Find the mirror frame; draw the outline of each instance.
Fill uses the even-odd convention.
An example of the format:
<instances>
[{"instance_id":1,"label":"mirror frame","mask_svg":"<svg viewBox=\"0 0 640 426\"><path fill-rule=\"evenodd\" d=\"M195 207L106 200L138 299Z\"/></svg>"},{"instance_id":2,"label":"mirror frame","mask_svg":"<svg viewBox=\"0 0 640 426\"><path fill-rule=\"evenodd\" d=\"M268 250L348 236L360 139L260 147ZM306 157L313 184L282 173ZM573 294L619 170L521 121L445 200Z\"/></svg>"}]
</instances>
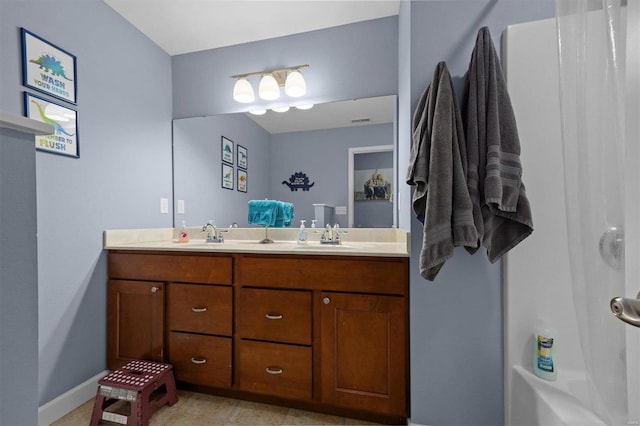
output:
<instances>
[{"instance_id":1,"label":"mirror frame","mask_svg":"<svg viewBox=\"0 0 640 426\"><path fill-rule=\"evenodd\" d=\"M348 149L348 208L348 227L353 229L354 215L354 158L356 154L360 154L384 152L389 152L394 153L394 144L388 145L367 146L361 147L353 147ZM395 204L395 181L394 183L393 201ZM394 225L395 223L395 217L394 219Z\"/></svg>"}]
</instances>

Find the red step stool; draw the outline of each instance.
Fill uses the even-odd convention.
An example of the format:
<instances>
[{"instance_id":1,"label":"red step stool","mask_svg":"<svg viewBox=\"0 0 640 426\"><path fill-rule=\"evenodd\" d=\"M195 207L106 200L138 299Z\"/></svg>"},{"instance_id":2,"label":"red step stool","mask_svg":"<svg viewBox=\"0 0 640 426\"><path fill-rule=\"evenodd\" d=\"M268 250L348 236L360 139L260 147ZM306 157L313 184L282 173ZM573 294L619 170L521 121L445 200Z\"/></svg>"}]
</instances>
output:
<instances>
[{"instance_id":1,"label":"red step stool","mask_svg":"<svg viewBox=\"0 0 640 426\"><path fill-rule=\"evenodd\" d=\"M113 371L100 380L90 425L97 426L101 420L113 422L130 426L145 426L149 424L150 417L160 408L165 405L173 406L178 400L173 373L173 365L150 361L136 360L128 363L121 368ZM106 409L121 401L129 402L130 408L130 416Z\"/></svg>"}]
</instances>

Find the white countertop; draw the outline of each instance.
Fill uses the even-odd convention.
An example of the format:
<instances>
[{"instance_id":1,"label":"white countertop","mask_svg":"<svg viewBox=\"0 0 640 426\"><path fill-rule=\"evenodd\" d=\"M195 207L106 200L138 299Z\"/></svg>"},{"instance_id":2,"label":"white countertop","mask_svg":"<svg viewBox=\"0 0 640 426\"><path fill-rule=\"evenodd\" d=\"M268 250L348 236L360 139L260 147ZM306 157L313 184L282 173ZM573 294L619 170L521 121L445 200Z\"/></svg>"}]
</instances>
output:
<instances>
[{"instance_id":1,"label":"white countertop","mask_svg":"<svg viewBox=\"0 0 640 426\"><path fill-rule=\"evenodd\" d=\"M313 229L307 229L310 241L305 244L298 244L296 240L297 229L268 228L267 234L274 243L262 244L258 242L265 237L265 229L257 228L243 228L223 229L224 243L207 243L200 227L188 227L190 238L188 243L177 243L177 230L173 228L155 229L109 230L104 232L104 248L108 250L188 251L193 252L234 253L287 254L339 255L352 256L409 257L409 243L408 232L396 229L342 229L342 245L327 245L319 243L320 233Z\"/></svg>"}]
</instances>

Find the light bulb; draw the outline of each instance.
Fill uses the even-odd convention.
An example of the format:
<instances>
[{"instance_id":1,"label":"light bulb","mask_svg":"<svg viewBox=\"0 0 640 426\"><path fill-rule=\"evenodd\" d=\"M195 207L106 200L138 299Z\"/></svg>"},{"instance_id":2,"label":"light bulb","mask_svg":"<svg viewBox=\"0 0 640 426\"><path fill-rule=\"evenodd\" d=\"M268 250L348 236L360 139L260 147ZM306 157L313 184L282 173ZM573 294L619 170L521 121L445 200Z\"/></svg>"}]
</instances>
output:
<instances>
[{"instance_id":1,"label":"light bulb","mask_svg":"<svg viewBox=\"0 0 640 426\"><path fill-rule=\"evenodd\" d=\"M276 80L272 74L265 74L261 79L259 85L259 94L260 98L267 100L275 100L280 97L280 93L279 86Z\"/></svg>"},{"instance_id":2,"label":"light bulb","mask_svg":"<svg viewBox=\"0 0 640 426\"><path fill-rule=\"evenodd\" d=\"M296 106L296 108L302 110L306 110L310 109L314 107L314 104L305 104L307 105L302 105Z\"/></svg>"},{"instance_id":3,"label":"light bulb","mask_svg":"<svg viewBox=\"0 0 640 426\"><path fill-rule=\"evenodd\" d=\"M304 79L302 75L298 70L294 70L288 74L285 84L285 92L288 96L293 97L298 97L306 95L306 84Z\"/></svg>"},{"instance_id":4,"label":"light bulb","mask_svg":"<svg viewBox=\"0 0 640 426\"><path fill-rule=\"evenodd\" d=\"M237 102L244 103L249 103L254 101L255 97L253 89L249 82L246 78L242 78L237 80L234 86L233 93L233 97Z\"/></svg>"},{"instance_id":5,"label":"light bulb","mask_svg":"<svg viewBox=\"0 0 640 426\"><path fill-rule=\"evenodd\" d=\"M273 111L278 112L286 112L291 108L288 106L284 106L282 107L278 107L272 108Z\"/></svg>"},{"instance_id":6,"label":"light bulb","mask_svg":"<svg viewBox=\"0 0 640 426\"><path fill-rule=\"evenodd\" d=\"M249 111L250 114L255 115L263 115L268 111L265 109L258 109L260 110L255 110Z\"/></svg>"}]
</instances>

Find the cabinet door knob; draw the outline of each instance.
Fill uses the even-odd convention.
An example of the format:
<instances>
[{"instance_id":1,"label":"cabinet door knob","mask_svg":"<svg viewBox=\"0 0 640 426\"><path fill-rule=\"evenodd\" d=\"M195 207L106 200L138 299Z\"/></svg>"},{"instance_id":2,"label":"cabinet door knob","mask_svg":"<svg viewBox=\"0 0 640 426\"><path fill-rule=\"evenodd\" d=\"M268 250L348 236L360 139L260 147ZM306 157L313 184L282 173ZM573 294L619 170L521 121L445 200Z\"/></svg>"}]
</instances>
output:
<instances>
[{"instance_id":1,"label":"cabinet door knob","mask_svg":"<svg viewBox=\"0 0 640 426\"><path fill-rule=\"evenodd\" d=\"M207 360L206 358L196 358L192 357L191 360L192 363L195 364L204 364L208 361Z\"/></svg>"},{"instance_id":2,"label":"cabinet door knob","mask_svg":"<svg viewBox=\"0 0 640 426\"><path fill-rule=\"evenodd\" d=\"M266 373L273 375L278 375L283 374L283 370L282 368L266 367L265 369Z\"/></svg>"},{"instance_id":3,"label":"cabinet door knob","mask_svg":"<svg viewBox=\"0 0 640 426\"><path fill-rule=\"evenodd\" d=\"M269 320L279 320L283 319L283 315L279 314L271 314L267 313L266 315L265 313L265 318Z\"/></svg>"},{"instance_id":4,"label":"cabinet door knob","mask_svg":"<svg viewBox=\"0 0 640 426\"><path fill-rule=\"evenodd\" d=\"M151 288L151 292L153 293L156 293L159 289L159 287L154 286Z\"/></svg>"},{"instance_id":5,"label":"cabinet door knob","mask_svg":"<svg viewBox=\"0 0 640 426\"><path fill-rule=\"evenodd\" d=\"M205 307L200 308L194 307L191 308L192 312L197 313L202 313L207 312L207 308Z\"/></svg>"},{"instance_id":6,"label":"cabinet door knob","mask_svg":"<svg viewBox=\"0 0 640 426\"><path fill-rule=\"evenodd\" d=\"M323 303L326 305L328 305L331 301L329 297L325 297L323 300Z\"/></svg>"}]
</instances>

